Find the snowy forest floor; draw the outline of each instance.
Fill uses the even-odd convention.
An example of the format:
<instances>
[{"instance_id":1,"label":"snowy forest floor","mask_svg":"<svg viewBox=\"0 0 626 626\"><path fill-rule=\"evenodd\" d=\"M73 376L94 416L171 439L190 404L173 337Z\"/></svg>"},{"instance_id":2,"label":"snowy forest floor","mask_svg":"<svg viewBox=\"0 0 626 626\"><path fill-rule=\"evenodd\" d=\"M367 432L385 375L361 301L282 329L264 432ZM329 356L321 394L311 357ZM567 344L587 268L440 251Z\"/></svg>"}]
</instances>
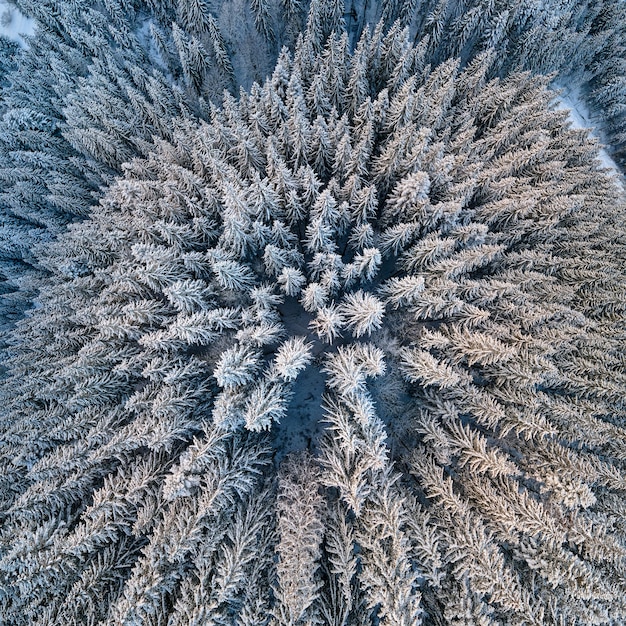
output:
<instances>
[{"instance_id":1,"label":"snowy forest floor","mask_svg":"<svg viewBox=\"0 0 626 626\"><path fill-rule=\"evenodd\" d=\"M569 111L569 118L573 128L590 130L592 135L602 143L602 138L594 123L593 118L581 97L578 89L573 87L560 85L554 85L555 88L562 90L562 94L557 99L556 110L565 110ZM605 147L601 147L599 151L598 157L603 167L610 170L618 186L622 191L626 191L626 180L616 163L609 154Z\"/></svg>"},{"instance_id":2,"label":"snowy forest floor","mask_svg":"<svg viewBox=\"0 0 626 626\"><path fill-rule=\"evenodd\" d=\"M35 26L34 20L27 18L14 7L10 5L4 0L0 0L0 34L11 40L19 42L23 45L24 41L22 35L30 35L34 34Z\"/></svg>"}]
</instances>

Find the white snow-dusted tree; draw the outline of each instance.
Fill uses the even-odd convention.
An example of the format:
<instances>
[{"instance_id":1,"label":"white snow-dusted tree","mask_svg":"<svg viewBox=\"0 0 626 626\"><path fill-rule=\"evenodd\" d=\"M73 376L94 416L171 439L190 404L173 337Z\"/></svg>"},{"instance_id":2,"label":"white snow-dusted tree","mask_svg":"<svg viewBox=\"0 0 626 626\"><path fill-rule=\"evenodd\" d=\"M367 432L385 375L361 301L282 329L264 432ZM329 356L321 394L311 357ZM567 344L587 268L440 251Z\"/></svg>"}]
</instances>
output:
<instances>
[{"instance_id":1,"label":"white snow-dusted tree","mask_svg":"<svg viewBox=\"0 0 626 626\"><path fill-rule=\"evenodd\" d=\"M277 501L277 532L279 539L276 549L278 555L277 572L277 582L274 592L276 599L272 623L281 626L293 626L300 624L315 623L319 621L317 602L321 583L317 570L322 551L321 547L324 531L323 519L324 515L324 502L321 492L319 470L312 459L304 453L285 459L280 474Z\"/></svg>"}]
</instances>

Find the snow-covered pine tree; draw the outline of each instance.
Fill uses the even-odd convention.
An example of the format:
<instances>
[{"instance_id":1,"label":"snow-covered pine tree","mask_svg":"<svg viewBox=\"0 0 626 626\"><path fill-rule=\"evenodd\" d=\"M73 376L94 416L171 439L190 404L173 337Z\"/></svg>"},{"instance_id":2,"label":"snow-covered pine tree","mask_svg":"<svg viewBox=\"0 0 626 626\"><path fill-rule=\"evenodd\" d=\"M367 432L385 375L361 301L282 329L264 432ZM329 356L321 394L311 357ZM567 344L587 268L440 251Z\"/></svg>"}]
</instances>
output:
<instances>
[{"instance_id":1,"label":"snow-covered pine tree","mask_svg":"<svg viewBox=\"0 0 626 626\"><path fill-rule=\"evenodd\" d=\"M277 529L278 541L276 548L278 559L276 566L276 585L273 591L277 602L272 611L273 619L271 623L282 626L319 622L319 589L321 585L318 569L323 535L324 502L321 492L320 473L313 459L304 452L283 460L278 482L277 513Z\"/></svg>"}]
</instances>

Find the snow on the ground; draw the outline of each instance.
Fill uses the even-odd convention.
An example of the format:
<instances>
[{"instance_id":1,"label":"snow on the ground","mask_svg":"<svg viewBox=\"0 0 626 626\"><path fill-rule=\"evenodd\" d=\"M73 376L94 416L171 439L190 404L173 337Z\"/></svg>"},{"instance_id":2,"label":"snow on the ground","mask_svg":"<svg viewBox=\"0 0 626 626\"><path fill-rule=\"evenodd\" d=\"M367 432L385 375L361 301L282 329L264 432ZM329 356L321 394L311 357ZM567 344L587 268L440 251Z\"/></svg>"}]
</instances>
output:
<instances>
[{"instance_id":1,"label":"snow on the ground","mask_svg":"<svg viewBox=\"0 0 626 626\"><path fill-rule=\"evenodd\" d=\"M557 99L556 110L567 110L569 113L569 118L572 128L583 129L589 130L594 137L600 140L600 138L595 131L595 125L591 120L591 116L587 107L581 97L578 88L559 86L564 91ZM623 191L625 190L624 180L624 176L615 162L604 147L599 149L598 158L602 166L608 169L613 176L618 187Z\"/></svg>"},{"instance_id":2,"label":"snow on the ground","mask_svg":"<svg viewBox=\"0 0 626 626\"><path fill-rule=\"evenodd\" d=\"M35 21L24 16L17 8L10 4L5 0L0 0L0 34L14 41L19 42L23 47L25 43L22 35L30 35L34 34L35 26Z\"/></svg>"},{"instance_id":3,"label":"snow on the ground","mask_svg":"<svg viewBox=\"0 0 626 626\"><path fill-rule=\"evenodd\" d=\"M325 428L323 421L322 395L325 389L325 377L321 370L325 347L307 327L312 317L302 307L295 298L287 297L285 302L278 308L288 337L304 337L306 342L312 344L312 354L315 360L296 379L293 389L294 393L288 408L287 414L280 422L272 427L272 431L276 453L275 461L279 462L285 455L296 450L309 449L315 452L319 440Z\"/></svg>"},{"instance_id":4,"label":"snow on the ground","mask_svg":"<svg viewBox=\"0 0 626 626\"><path fill-rule=\"evenodd\" d=\"M294 394L288 408L287 415L277 424L273 424L272 431L276 462L280 462L285 455L295 451L306 449L315 452L325 427L322 395L325 390L325 376L320 370L319 363L312 363L300 374L293 387Z\"/></svg>"}]
</instances>

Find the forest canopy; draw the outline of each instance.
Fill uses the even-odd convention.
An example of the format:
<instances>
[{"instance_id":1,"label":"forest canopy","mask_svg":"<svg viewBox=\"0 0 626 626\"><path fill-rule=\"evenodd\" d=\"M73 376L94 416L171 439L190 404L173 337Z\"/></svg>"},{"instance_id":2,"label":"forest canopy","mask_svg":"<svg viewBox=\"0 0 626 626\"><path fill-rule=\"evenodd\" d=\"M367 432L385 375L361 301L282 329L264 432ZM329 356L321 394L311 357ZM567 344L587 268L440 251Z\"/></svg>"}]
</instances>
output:
<instances>
[{"instance_id":1,"label":"forest canopy","mask_svg":"<svg viewBox=\"0 0 626 626\"><path fill-rule=\"evenodd\" d=\"M618 165L622 162L623 62L621 4L484 2L278 3L108 1L83 11L75 2L37 3L21 0L17 6L39 24L27 47L4 46L0 132L6 324L0 424L0 616L9 625L137 624L312 625L622 624L626 619L626 204L619 174L602 168L597 142L555 107L554 80L572 82L602 121L598 127Z\"/></svg>"}]
</instances>

